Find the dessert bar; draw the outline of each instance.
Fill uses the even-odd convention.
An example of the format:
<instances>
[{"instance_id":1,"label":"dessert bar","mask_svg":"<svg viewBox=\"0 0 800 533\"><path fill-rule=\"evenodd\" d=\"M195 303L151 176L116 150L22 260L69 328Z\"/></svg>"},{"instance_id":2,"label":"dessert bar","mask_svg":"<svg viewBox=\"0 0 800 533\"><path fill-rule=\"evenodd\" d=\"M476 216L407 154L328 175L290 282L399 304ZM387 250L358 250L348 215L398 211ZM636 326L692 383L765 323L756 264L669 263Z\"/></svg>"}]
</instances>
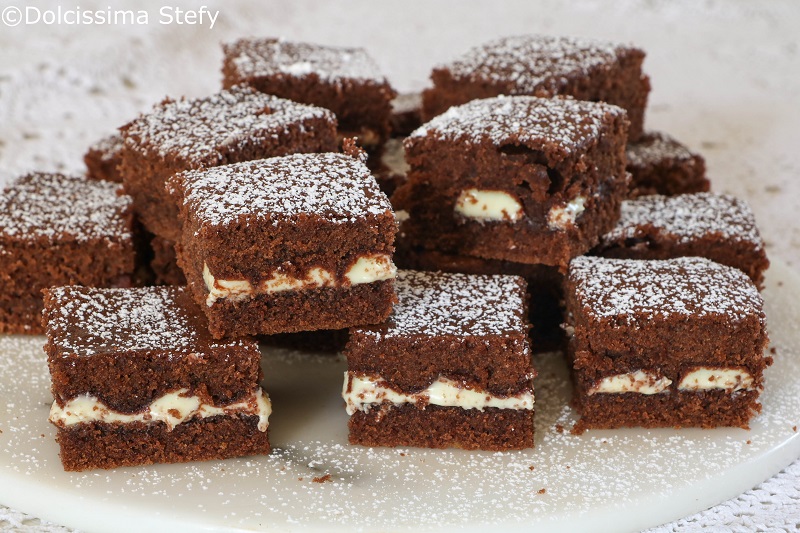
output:
<instances>
[{"instance_id":1,"label":"dessert bar","mask_svg":"<svg viewBox=\"0 0 800 533\"><path fill-rule=\"evenodd\" d=\"M549 99L525 96L501 97L473 101L453 108L414 132L405 142L407 160L410 166L407 180L391 197L395 208L407 211L410 218L403 224L411 245L451 253L524 263L557 266L564 272L570 259L586 252L597 243L600 236L611 229L619 217L619 207L627 192L624 152L628 122L623 109L612 105L558 98Z\"/></svg>"},{"instance_id":2,"label":"dessert bar","mask_svg":"<svg viewBox=\"0 0 800 533\"><path fill-rule=\"evenodd\" d=\"M121 154L123 146L123 139L117 132L98 141L90 147L84 156L84 161L87 168L87 177L96 180L103 180L121 183L122 178L119 172L118 167L121 162Z\"/></svg>"},{"instance_id":3,"label":"dessert bar","mask_svg":"<svg viewBox=\"0 0 800 533\"><path fill-rule=\"evenodd\" d=\"M136 252L138 239L134 231L134 218L131 198L120 194L119 184L59 174L33 173L17 179L7 186L0 197L0 277L3 287L0 297L0 333L41 333L42 289L52 286L77 284L102 287L131 286L137 266Z\"/></svg>"},{"instance_id":4,"label":"dessert bar","mask_svg":"<svg viewBox=\"0 0 800 533\"><path fill-rule=\"evenodd\" d=\"M372 153L378 151L389 136L391 103L395 93L373 59L362 48L343 48L285 41L280 39L242 39L224 45L223 86L227 88L239 84L247 84L262 92L329 109L337 116L340 137L357 137L360 144Z\"/></svg>"},{"instance_id":5,"label":"dessert bar","mask_svg":"<svg viewBox=\"0 0 800 533\"><path fill-rule=\"evenodd\" d=\"M694 256L705 257L719 263L738 268L748 275L757 286L762 286L765 271L769 265L763 242L755 222L753 213L745 202L729 195L706 193L696 193L670 197L654 195L623 201L620 220L614 229L602 237L595 253L603 257L638 259L665 259L684 256Z\"/></svg>"},{"instance_id":6,"label":"dessert bar","mask_svg":"<svg viewBox=\"0 0 800 533\"><path fill-rule=\"evenodd\" d=\"M168 184L181 217L183 233L177 248L178 260L194 296L207 315L213 335L273 334L324 329L340 329L360 324L381 323L388 315L395 298L393 283L395 272L392 257L396 226L391 206L363 161L344 154L329 153L286 156L176 174Z\"/></svg>"},{"instance_id":7,"label":"dessert bar","mask_svg":"<svg viewBox=\"0 0 800 533\"><path fill-rule=\"evenodd\" d=\"M685 193L704 192L709 190L710 184L706 177L705 160L701 155L694 153L669 135L659 132L647 132L635 142L629 143L626 149L628 172L632 175L630 197L659 194L670 196Z\"/></svg>"},{"instance_id":8,"label":"dessert bar","mask_svg":"<svg viewBox=\"0 0 800 533\"><path fill-rule=\"evenodd\" d=\"M501 38L474 48L452 62L434 68L431 76L434 86L423 92L423 119L428 120L452 107L472 100L501 95L528 95L544 97L567 95L584 101L601 101L616 105L626 110L631 124L629 135L631 140L635 140L642 134L645 109L650 88L649 78L642 74L642 65L645 55L644 51L631 46L575 38L528 35Z\"/></svg>"},{"instance_id":9,"label":"dessert bar","mask_svg":"<svg viewBox=\"0 0 800 533\"><path fill-rule=\"evenodd\" d=\"M762 408L757 400L763 385L763 369L773 361L764 355L767 339L762 299L756 287L746 275L737 269L696 257L659 260L610 259L584 256L572 260L565 289L570 355L574 388L573 402L581 416L575 431L591 428L697 426L707 428L721 426L747 427L749 419Z\"/></svg>"},{"instance_id":10,"label":"dessert bar","mask_svg":"<svg viewBox=\"0 0 800 533\"><path fill-rule=\"evenodd\" d=\"M407 446L499 450L528 448L533 446L533 371L527 333L525 281L517 276L483 276L400 270L397 277L398 302L386 323L352 328L345 352L348 364L343 389L349 420L350 443L368 446Z\"/></svg>"},{"instance_id":11,"label":"dessert bar","mask_svg":"<svg viewBox=\"0 0 800 533\"><path fill-rule=\"evenodd\" d=\"M134 289L101 289L78 287L58 287L45 290L44 323L47 335L46 351L52 379L53 402L49 419L56 427L63 469L73 471L168 462L196 461L269 453L268 420L271 410L270 400L261 388L260 352L255 340L241 339L222 342L210 338L206 321L184 287L154 287Z\"/></svg>"},{"instance_id":12,"label":"dessert bar","mask_svg":"<svg viewBox=\"0 0 800 533\"><path fill-rule=\"evenodd\" d=\"M121 129L125 144L120 169L126 191L133 197L137 212L148 231L175 243L180 235L176 209L166 195L165 182L171 175L184 170L208 168L226 164L294 153L331 151L336 149L335 119L329 111L264 94L247 87L234 87L206 98L173 100L168 99L159 104L149 113L141 116Z\"/></svg>"}]
</instances>

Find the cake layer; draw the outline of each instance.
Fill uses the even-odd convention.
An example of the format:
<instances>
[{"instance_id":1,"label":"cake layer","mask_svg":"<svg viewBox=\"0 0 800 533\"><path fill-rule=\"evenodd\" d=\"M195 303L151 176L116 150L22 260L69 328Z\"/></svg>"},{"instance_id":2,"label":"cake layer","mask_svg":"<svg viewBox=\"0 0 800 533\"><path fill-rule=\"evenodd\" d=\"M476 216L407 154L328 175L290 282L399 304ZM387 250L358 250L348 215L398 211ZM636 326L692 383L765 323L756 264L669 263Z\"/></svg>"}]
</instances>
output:
<instances>
[{"instance_id":1,"label":"cake layer","mask_svg":"<svg viewBox=\"0 0 800 533\"><path fill-rule=\"evenodd\" d=\"M284 291L272 294L260 294L244 300L219 299L211 306L203 306L209 321L209 331L217 338L229 337L234 338L244 335L266 335L326 329L341 329L357 324L381 323L388 317L395 299L394 279L345 287L333 288L326 287L302 290Z\"/></svg>"},{"instance_id":2,"label":"cake layer","mask_svg":"<svg viewBox=\"0 0 800 533\"><path fill-rule=\"evenodd\" d=\"M642 427L646 428L667 427L696 427L709 428L729 426L747 428L750 419L761 410L761 406L757 401L759 391L740 390L734 393L718 389L712 390L673 392L649 395L632 393L586 395L584 391L577 389L573 397L573 403L581 417L573 431L579 433L587 429L610 429L624 427Z\"/></svg>"},{"instance_id":3,"label":"cake layer","mask_svg":"<svg viewBox=\"0 0 800 533\"><path fill-rule=\"evenodd\" d=\"M537 353L563 349L564 339L562 303L564 277L555 267L486 259L465 255L449 254L436 250L428 250L408 245L404 235L404 224L401 223L398 234L397 249L394 260L398 267L404 269L487 275L514 275L523 277L526 281L529 306L529 318L532 328L530 332L532 352Z\"/></svg>"},{"instance_id":4,"label":"cake layer","mask_svg":"<svg viewBox=\"0 0 800 533\"><path fill-rule=\"evenodd\" d=\"M490 407L483 410L427 405L423 410L412 404L404 404L398 407L389 404L366 411L356 411L349 419L349 443L367 446L411 446L433 448L447 448L451 447L472 450L504 450L529 448L534 446L534 423L532 410L499 409Z\"/></svg>"},{"instance_id":5,"label":"cake layer","mask_svg":"<svg viewBox=\"0 0 800 533\"><path fill-rule=\"evenodd\" d=\"M121 162L121 155L124 145L122 137L117 133L115 133L99 140L89 148L84 156L84 162L87 168L87 176L89 179L110 181L120 183L122 182L122 178L119 172L118 167Z\"/></svg>"},{"instance_id":6,"label":"cake layer","mask_svg":"<svg viewBox=\"0 0 800 533\"><path fill-rule=\"evenodd\" d=\"M89 422L58 429L57 436L62 464L67 471L80 471L99 468L104 469L160 463L171 463L220 459L252 455L267 455L271 450L268 438L268 431L259 430L260 417L235 415L193 419L170 430L165 423L115 423Z\"/></svg>"},{"instance_id":7,"label":"cake layer","mask_svg":"<svg viewBox=\"0 0 800 533\"><path fill-rule=\"evenodd\" d=\"M95 397L110 409L124 413L133 413L141 410L163 395L181 389L200 397L203 402L219 406L237 402L249 395L261 379L260 352L255 341L244 339L217 342L211 338L205 318L185 288L155 287L136 289L95 289L80 287L51 288L45 292L44 321L48 338L45 349L52 378L53 394L59 406L78 396L87 395Z\"/></svg>"},{"instance_id":8,"label":"cake layer","mask_svg":"<svg viewBox=\"0 0 800 533\"><path fill-rule=\"evenodd\" d=\"M398 271L396 286L398 300L388 320L380 324L351 328L346 354L350 371L365 374L376 374L398 390L411 392L425 389L441 376L468 383L496 395L508 395L528 390L533 373L531 366L524 280L515 276L485 276L407 271Z\"/></svg>"}]
</instances>

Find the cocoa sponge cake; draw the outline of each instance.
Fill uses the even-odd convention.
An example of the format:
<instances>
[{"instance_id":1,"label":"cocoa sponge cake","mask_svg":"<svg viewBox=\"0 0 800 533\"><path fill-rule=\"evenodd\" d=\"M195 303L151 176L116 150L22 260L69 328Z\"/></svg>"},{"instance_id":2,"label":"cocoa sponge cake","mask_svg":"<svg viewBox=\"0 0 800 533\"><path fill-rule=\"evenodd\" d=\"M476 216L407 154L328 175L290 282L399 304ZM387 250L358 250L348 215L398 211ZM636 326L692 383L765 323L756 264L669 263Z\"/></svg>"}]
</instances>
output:
<instances>
[{"instance_id":1,"label":"cocoa sponge cake","mask_svg":"<svg viewBox=\"0 0 800 533\"><path fill-rule=\"evenodd\" d=\"M757 399L763 386L763 370L773 361L763 353L768 341L762 299L755 285L742 271L701 258L688 257L665 260L637 260L581 257L572 261L567 281L566 298L570 338L568 351L574 385L574 403L581 416L577 429L626 427L747 426L751 417L761 409Z\"/></svg>"},{"instance_id":2,"label":"cocoa sponge cake","mask_svg":"<svg viewBox=\"0 0 800 533\"><path fill-rule=\"evenodd\" d=\"M131 197L121 195L119 184L51 173L33 173L19 178L8 185L0 196L0 279L3 287L0 293L0 333L41 333L42 289L52 286L76 284L101 287L130 286L135 280L137 239Z\"/></svg>"},{"instance_id":3,"label":"cocoa sponge cake","mask_svg":"<svg viewBox=\"0 0 800 533\"><path fill-rule=\"evenodd\" d=\"M330 153L286 156L178 174L168 182L181 217L183 232L177 251L179 265L184 269L192 294L209 319L209 326L214 336L263 335L327 329L341 329L361 324L380 323L388 316L395 299L393 283L395 269L392 258L396 224L389 200L381 191L366 165L359 159L344 154Z\"/></svg>"},{"instance_id":4,"label":"cocoa sponge cake","mask_svg":"<svg viewBox=\"0 0 800 533\"><path fill-rule=\"evenodd\" d=\"M435 67L431 75L434 86L423 92L423 119L428 120L452 107L472 100L500 95L529 95L547 97L566 95L585 101L603 101L626 109L631 123L630 140L638 139L643 130L644 116L650 85L648 77L641 73L645 52L634 46L584 39L538 35L520 35L500 38L475 47L451 62Z\"/></svg>"},{"instance_id":5,"label":"cocoa sponge cake","mask_svg":"<svg viewBox=\"0 0 800 533\"><path fill-rule=\"evenodd\" d=\"M533 447L533 371L527 329L524 279L514 276L487 276L408 271L399 271L396 283L399 301L388 320L384 324L351 328L345 352L348 364L343 391L349 415L349 439L351 443L369 446L408 446L500 450Z\"/></svg>"},{"instance_id":6,"label":"cocoa sponge cake","mask_svg":"<svg viewBox=\"0 0 800 533\"><path fill-rule=\"evenodd\" d=\"M627 140L628 122L624 109L608 104L557 98L550 99L527 96L514 96L476 100L450 109L413 132L405 141L406 158L410 166L407 181L396 190L392 198L394 207L408 212L409 219L402 225L409 244L440 251L522 263L556 266L564 272L570 259L587 252L618 219L620 202L628 195L624 151Z\"/></svg>"},{"instance_id":7,"label":"cocoa sponge cake","mask_svg":"<svg viewBox=\"0 0 800 533\"><path fill-rule=\"evenodd\" d=\"M206 320L184 288L156 287L133 289L100 289L80 287L62 287L45 290L44 324L47 335L46 351L52 380L53 404L49 420L56 426L61 459L65 470L82 470L157 463L205 460L269 453L268 420L271 410L270 401L259 385L261 377L259 345L253 340L243 339L220 342L210 338Z\"/></svg>"}]
</instances>

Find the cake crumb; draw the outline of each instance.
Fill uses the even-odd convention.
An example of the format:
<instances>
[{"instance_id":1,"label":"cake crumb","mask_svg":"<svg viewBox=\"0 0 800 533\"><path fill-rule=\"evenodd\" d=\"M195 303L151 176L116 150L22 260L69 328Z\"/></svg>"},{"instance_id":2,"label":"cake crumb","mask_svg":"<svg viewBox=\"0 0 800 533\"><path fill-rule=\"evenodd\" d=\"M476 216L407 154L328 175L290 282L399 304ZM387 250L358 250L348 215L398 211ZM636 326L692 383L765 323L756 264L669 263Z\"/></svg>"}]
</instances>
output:
<instances>
[{"instance_id":1,"label":"cake crumb","mask_svg":"<svg viewBox=\"0 0 800 533\"><path fill-rule=\"evenodd\" d=\"M315 477L311 480L315 483L319 483L320 484L331 481L332 479L331 475L329 474L325 474L325 475L317 477Z\"/></svg>"},{"instance_id":2,"label":"cake crumb","mask_svg":"<svg viewBox=\"0 0 800 533\"><path fill-rule=\"evenodd\" d=\"M749 438L746 442L747 445L750 445L752 442Z\"/></svg>"},{"instance_id":3,"label":"cake crumb","mask_svg":"<svg viewBox=\"0 0 800 533\"><path fill-rule=\"evenodd\" d=\"M775 355L777 351L775 347L774 346L770 348L769 351L771 354Z\"/></svg>"},{"instance_id":4,"label":"cake crumb","mask_svg":"<svg viewBox=\"0 0 800 533\"><path fill-rule=\"evenodd\" d=\"M298 477L298 481L303 481L304 478L302 477Z\"/></svg>"},{"instance_id":5,"label":"cake crumb","mask_svg":"<svg viewBox=\"0 0 800 533\"><path fill-rule=\"evenodd\" d=\"M792 427L793 431L796 432L797 432L797 427L796 425ZM1 430L0 432L1 434Z\"/></svg>"},{"instance_id":6,"label":"cake crumb","mask_svg":"<svg viewBox=\"0 0 800 533\"><path fill-rule=\"evenodd\" d=\"M539 490L536 492L539 494L545 494L546 492L546 488L543 488Z\"/></svg>"},{"instance_id":7,"label":"cake crumb","mask_svg":"<svg viewBox=\"0 0 800 533\"><path fill-rule=\"evenodd\" d=\"M556 423L555 428L558 433L563 433L564 429L563 425L559 424L557 424Z\"/></svg>"},{"instance_id":8,"label":"cake crumb","mask_svg":"<svg viewBox=\"0 0 800 533\"><path fill-rule=\"evenodd\" d=\"M530 465L529 468L530 471L533 471L535 469L534 465Z\"/></svg>"}]
</instances>

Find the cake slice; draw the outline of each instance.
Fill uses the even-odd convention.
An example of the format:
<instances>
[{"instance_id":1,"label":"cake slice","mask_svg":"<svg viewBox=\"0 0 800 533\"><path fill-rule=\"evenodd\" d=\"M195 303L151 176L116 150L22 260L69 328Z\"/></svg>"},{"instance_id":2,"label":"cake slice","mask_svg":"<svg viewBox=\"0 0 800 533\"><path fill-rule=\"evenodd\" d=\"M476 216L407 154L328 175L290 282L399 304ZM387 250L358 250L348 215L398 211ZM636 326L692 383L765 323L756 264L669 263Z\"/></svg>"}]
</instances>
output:
<instances>
[{"instance_id":1,"label":"cake slice","mask_svg":"<svg viewBox=\"0 0 800 533\"><path fill-rule=\"evenodd\" d=\"M0 297L0 333L41 333L42 289L52 286L76 284L101 287L130 286L135 282L138 237L135 231L132 199L122 194L118 184L52 173L33 173L19 178L8 185L0 197L0 277L3 287Z\"/></svg>"},{"instance_id":2,"label":"cake slice","mask_svg":"<svg viewBox=\"0 0 800 533\"><path fill-rule=\"evenodd\" d=\"M762 287L765 270L769 265L763 242L755 222L754 216L747 203L730 195L707 193L697 193L670 197L654 195L623 201L621 211L621 217L615 228L603 236L595 251L597 255L614 258L645 259L664 259L686 256L705 257L719 263L737 268L747 274L757 286Z\"/></svg>"},{"instance_id":3,"label":"cake slice","mask_svg":"<svg viewBox=\"0 0 800 533\"><path fill-rule=\"evenodd\" d=\"M293 155L182 173L170 179L169 185L181 217L183 232L177 251L178 262L185 273L193 296L208 317L210 330L215 337L280 333L345 328L360 324L379 323L387 318L395 298L393 280L395 273L392 257L396 227L391 205L362 161L342 153Z\"/></svg>"},{"instance_id":4,"label":"cake slice","mask_svg":"<svg viewBox=\"0 0 800 533\"><path fill-rule=\"evenodd\" d=\"M234 87L207 97L195 99L165 100L121 129L124 142L120 171L126 192L133 197L137 213L148 230L173 244L179 239L180 231L176 209L165 192L165 182L171 175L184 170L209 168L221 165L287 154L332 151L336 149L335 117L327 110L260 93L249 87Z\"/></svg>"},{"instance_id":5,"label":"cake slice","mask_svg":"<svg viewBox=\"0 0 800 533\"><path fill-rule=\"evenodd\" d=\"M224 45L223 86L229 88L238 84L246 84L260 91L295 101L318 106L331 110L337 117L340 138L355 137L371 153L378 153L389 135L391 106L395 93L375 62L363 48L347 48L286 41L281 39L241 39Z\"/></svg>"},{"instance_id":6,"label":"cake slice","mask_svg":"<svg viewBox=\"0 0 800 533\"><path fill-rule=\"evenodd\" d=\"M631 140L636 140L642 134L647 97L650 89L649 78L641 73L645 52L633 46L583 39L535 35L504 37L473 48L454 61L435 67L431 75L434 86L423 91L423 119L428 120L452 107L472 100L502 95L530 95L544 97L567 95L579 100L606 102L625 108L631 123L629 135Z\"/></svg>"},{"instance_id":7,"label":"cake slice","mask_svg":"<svg viewBox=\"0 0 800 533\"><path fill-rule=\"evenodd\" d=\"M368 446L407 446L499 450L528 448L533 446L533 371L527 334L525 281L517 276L485 276L407 271L399 271L396 284L399 300L388 320L378 325L351 328L345 352L348 364L343 389L349 420L350 443Z\"/></svg>"},{"instance_id":8,"label":"cake slice","mask_svg":"<svg viewBox=\"0 0 800 533\"><path fill-rule=\"evenodd\" d=\"M763 353L768 343L762 299L753 282L741 271L706 259L693 257L664 260L635 260L580 257L572 261L567 281L566 300L568 332L571 336L568 350L574 386L573 402L581 417L575 429L630 427L747 427L752 416L760 411L759 394L763 387L763 370L773 361Z\"/></svg>"},{"instance_id":9,"label":"cake slice","mask_svg":"<svg viewBox=\"0 0 800 533\"><path fill-rule=\"evenodd\" d=\"M53 403L49 420L56 426L62 464L66 471L75 471L168 462L197 461L269 453L268 420L271 410L270 401L259 385L262 376L258 345L254 340L242 339L219 342L209 336L206 320L184 288L99 289L79 287L59 287L46 290L43 322L47 336L46 350L52 381Z\"/></svg>"},{"instance_id":10,"label":"cake slice","mask_svg":"<svg viewBox=\"0 0 800 533\"><path fill-rule=\"evenodd\" d=\"M91 179L109 181L121 183L122 179L118 169L121 162L121 155L124 144L121 135L115 133L101 139L89 147L84 157L84 161L87 167L87 177Z\"/></svg>"},{"instance_id":11,"label":"cake slice","mask_svg":"<svg viewBox=\"0 0 800 533\"><path fill-rule=\"evenodd\" d=\"M627 196L628 177L625 170L625 151L628 123L624 110L608 104L557 98L540 98L528 96L501 97L473 101L453 108L415 131L405 142L406 158L410 166L407 181L392 195L393 206L408 212L409 218L403 225L410 245L452 253L523 263L554 266L565 272L570 259L587 252L618 220L620 203Z\"/></svg>"},{"instance_id":12,"label":"cake slice","mask_svg":"<svg viewBox=\"0 0 800 533\"><path fill-rule=\"evenodd\" d=\"M627 171L631 174L630 197L659 194L670 196L688 193L709 191L710 183L706 176L705 160L702 156L692 151L672 137L662 132L646 132L637 140L628 144L626 149Z\"/></svg>"}]
</instances>

